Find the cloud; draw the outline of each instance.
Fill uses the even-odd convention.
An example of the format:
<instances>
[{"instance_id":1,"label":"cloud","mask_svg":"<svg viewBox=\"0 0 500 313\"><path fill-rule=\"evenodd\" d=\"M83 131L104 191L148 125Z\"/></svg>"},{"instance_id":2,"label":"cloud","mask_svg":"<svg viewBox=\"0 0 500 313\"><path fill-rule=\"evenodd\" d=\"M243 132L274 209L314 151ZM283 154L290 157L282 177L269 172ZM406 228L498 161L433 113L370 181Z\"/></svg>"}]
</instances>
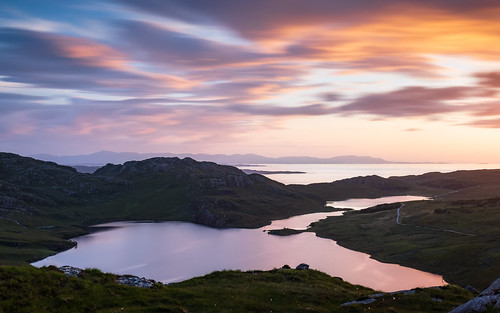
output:
<instances>
[{"instance_id":1,"label":"cloud","mask_svg":"<svg viewBox=\"0 0 500 313\"><path fill-rule=\"evenodd\" d=\"M458 100L467 98L475 91L469 87L454 87L438 88L416 87L407 87L392 92L376 94L372 94L361 97L346 105L339 107L339 111L348 114L366 114L387 117L404 117L419 116L423 117L432 115L463 111L470 108L462 106L449 104L447 101L452 100Z\"/></svg>"},{"instance_id":2,"label":"cloud","mask_svg":"<svg viewBox=\"0 0 500 313\"><path fill-rule=\"evenodd\" d=\"M247 51L235 45L229 45L207 39L203 39L183 33L176 32L161 28L149 23L136 21L121 21L119 24L121 31L122 42L126 43L127 51L132 51L137 59L162 64L168 67L211 67L225 66L237 64L260 63L259 59L265 58L266 55Z\"/></svg>"},{"instance_id":3,"label":"cloud","mask_svg":"<svg viewBox=\"0 0 500 313\"><path fill-rule=\"evenodd\" d=\"M155 60L165 62L175 61L177 65L206 66L211 67L234 64L256 66L260 64L297 63L309 68L318 67L342 70L346 73L376 72L401 73L423 77L442 77L446 75L446 68L436 65L430 55L446 55L469 56L491 60L499 60L500 56L491 47L492 43L500 41L500 22L496 17L500 12L500 5L493 1L477 1L472 4L466 1L396 0L373 1L360 3L342 0L331 1L315 0L306 2L299 0L254 1L246 0L238 1L220 0L217 5L201 0L185 1L122 0L118 2L139 11L192 24L223 28L235 32L253 43L252 51L246 51L247 47L216 45L208 40L195 39L186 35L165 32L145 23L129 22L125 29L136 45L150 48L153 52L148 56Z\"/></svg>"},{"instance_id":4,"label":"cloud","mask_svg":"<svg viewBox=\"0 0 500 313\"><path fill-rule=\"evenodd\" d=\"M308 105L296 107L286 107L267 105L239 105L227 106L226 108L231 111L248 114L249 115L256 116L260 115L267 116L305 116L326 115L330 114L335 111L333 109L321 104L315 104L311 105Z\"/></svg>"},{"instance_id":5,"label":"cloud","mask_svg":"<svg viewBox=\"0 0 500 313\"><path fill-rule=\"evenodd\" d=\"M500 116L500 101L496 101L490 102L492 101L488 102L487 102L476 105L474 115L479 116Z\"/></svg>"},{"instance_id":6,"label":"cloud","mask_svg":"<svg viewBox=\"0 0 500 313\"><path fill-rule=\"evenodd\" d=\"M457 14L462 14L465 10L472 15L499 8L498 2L492 1L476 1L472 3L465 1L442 1L422 0L417 2L409 0L395 0L373 1L360 3L346 0L313 0L305 2L300 0L255 1L249 0L234 1L230 0L217 0L217 5L203 0L186 1L182 0L161 1L149 0L120 0L119 2L148 13L177 19L189 22L213 25L224 25L237 31L244 36L251 38L274 37L278 31L281 34L316 24L331 25L335 27L360 24L371 20L375 17L384 15L384 13L403 10L424 8Z\"/></svg>"},{"instance_id":7,"label":"cloud","mask_svg":"<svg viewBox=\"0 0 500 313\"><path fill-rule=\"evenodd\" d=\"M466 125L475 127L486 128L493 128L500 129L500 118L495 118L491 119L484 119L476 120L466 124Z\"/></svg>"},{"instance_id":8,"label":"cloud","mask_svg":"<svg viewBox=\"0 0 500 313\"><path fill-rule=\"evenodd\" d=\"M474 76L478 78L479 78L480 84L488 87L495 88L500 88L500 72L487 72L485 73L478 73Z\"/></svg>"},{"instance_id":9,"label":"cloud","mask_svg":"<svg viewBox=\"0 0 500 313\"><path fill-rule=\"evenodd\" d=\"M169 89L174 90L180 87L189 87L188 83L182 86L182 80L168 75L142 73L127 65L129 61L128 57L114 48L85 39L25 30L1 28L0 33L0 57L0 75L6 76L3 81L30 84L36 86L50 88L93 91L124 95L136 95L163 92Z\"/></svg>"}]
</instances>

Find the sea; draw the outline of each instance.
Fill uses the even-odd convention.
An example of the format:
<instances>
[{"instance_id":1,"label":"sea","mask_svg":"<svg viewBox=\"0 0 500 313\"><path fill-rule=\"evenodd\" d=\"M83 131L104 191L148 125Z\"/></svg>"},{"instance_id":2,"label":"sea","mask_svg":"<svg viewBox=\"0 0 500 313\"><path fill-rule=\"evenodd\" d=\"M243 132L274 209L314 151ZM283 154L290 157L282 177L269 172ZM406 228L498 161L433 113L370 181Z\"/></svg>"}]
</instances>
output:
<instances>
[{"instance_id":1,"label":"sea","mask_svg":"<svg viewBox=\"0 0 500 313\"><path fill-rule=\"evenodd\" d=\"M439 172L446 173L461 170L500 169L500 163L413 163L409 164L397 163L392 163L388 164L252 164L234 165L243 170L247 170L267 172L295 172L289 173L263 174L268 177L285 184L305 184L325 182L330 182L347 178L362 176L377 175L386 178L394 176L419 175L430 172Z\"/></svg>"}]
</instances>

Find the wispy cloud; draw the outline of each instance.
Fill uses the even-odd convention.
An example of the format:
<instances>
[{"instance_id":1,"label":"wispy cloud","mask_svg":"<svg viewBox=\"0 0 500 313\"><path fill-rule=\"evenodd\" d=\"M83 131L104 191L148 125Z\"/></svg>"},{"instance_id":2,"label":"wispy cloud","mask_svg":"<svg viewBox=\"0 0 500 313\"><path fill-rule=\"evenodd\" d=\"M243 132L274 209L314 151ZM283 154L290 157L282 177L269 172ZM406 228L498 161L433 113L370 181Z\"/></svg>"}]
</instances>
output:
<instances>
[{"instance_id":1,"label":"wispy cloud","mask_svg":"<svg viewBox=\"0 0 500 313\"><path fill-rule=\"evenodd\" d=\"M500 5L495 1L431 1L389 0L358 3L344 0L208 1L107 0L95 3L92 9L67 2L45 11L10 1L8 10L0 14L0 106L1 144L26 149L36 142L52 142L52 147L68 143L71 136L75 136L89 147L115 145L118 149L128 144L143 149L161 150L162 145L173 144L176 149L231 145L246 149L244 138L262 135L267 130L294 124L293 133L309 133L317 119L332 119L331 125L339 125L379 120L377 127L392 127L401 121L411 120L440 122L443 127L499 128L500 56L496 49L500 36ZM425 124L399 127L405 135L425 133ZM268 145L280 147L280 141L276 139Z\"/></svg>"}]
</instances>

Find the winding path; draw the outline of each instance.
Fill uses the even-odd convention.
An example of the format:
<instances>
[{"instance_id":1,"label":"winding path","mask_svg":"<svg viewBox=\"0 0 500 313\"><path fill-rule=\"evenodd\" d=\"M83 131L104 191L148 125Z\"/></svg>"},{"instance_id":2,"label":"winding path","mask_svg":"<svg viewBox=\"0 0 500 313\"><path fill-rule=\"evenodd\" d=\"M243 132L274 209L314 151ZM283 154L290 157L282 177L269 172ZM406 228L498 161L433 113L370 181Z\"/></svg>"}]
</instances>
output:
<instances>
[{"instance_id":1,"label":"winding path","mask_svg":"<svg viewBox=\"0 0 500 313\"><path fill-rule=\"evenodd\" d=\"M400 225L405 225L400 222L400 209L405 206L405 203L402 203L400 207L398 207L397 212L396 223Z\"/></svg>"},{"instance_id":2,"label":"winding path","mask_svg":"<svg viewBox=\"0 0 500 313\"><path fill-rule=\"evenodd\" d=\"M471 236L477 236L474 234L466 233L448 229L443 229L431 227L415 225L413 225L414 227L423 228L427 229L440 231L454 233L462 235ZM401 217L400 209L404 207L406 205L403 202L397 210L396 222L398 225L402 225L411 226L407 224L405 224L400 222L400 215Z\"/></svg>"}]
</instances>

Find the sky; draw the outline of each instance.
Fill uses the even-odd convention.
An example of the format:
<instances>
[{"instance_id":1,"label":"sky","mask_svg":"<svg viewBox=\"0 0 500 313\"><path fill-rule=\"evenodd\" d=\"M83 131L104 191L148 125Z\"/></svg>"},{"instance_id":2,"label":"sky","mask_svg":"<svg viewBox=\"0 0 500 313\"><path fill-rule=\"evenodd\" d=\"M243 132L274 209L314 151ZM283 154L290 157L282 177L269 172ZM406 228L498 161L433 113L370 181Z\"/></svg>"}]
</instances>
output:
<instances>
[{"instance_id":1,"label":"sky","mask_svg":"<svg viewBox=\"0 0 500 313\"><path fill-rule=\"evenodd\" d=\"M500 2L495 0L380 0L376 1L330 0L101 0L75 1L1 0L0 5L0 150L27 155L42 153L61 155L86 154L104 150L122 152L159 153L199 153L218 154L255 153L271 157L288 156L331 157L341 155L363 155L383 158L390 161L500 163Z\"/></svg>"}]
</instances>

